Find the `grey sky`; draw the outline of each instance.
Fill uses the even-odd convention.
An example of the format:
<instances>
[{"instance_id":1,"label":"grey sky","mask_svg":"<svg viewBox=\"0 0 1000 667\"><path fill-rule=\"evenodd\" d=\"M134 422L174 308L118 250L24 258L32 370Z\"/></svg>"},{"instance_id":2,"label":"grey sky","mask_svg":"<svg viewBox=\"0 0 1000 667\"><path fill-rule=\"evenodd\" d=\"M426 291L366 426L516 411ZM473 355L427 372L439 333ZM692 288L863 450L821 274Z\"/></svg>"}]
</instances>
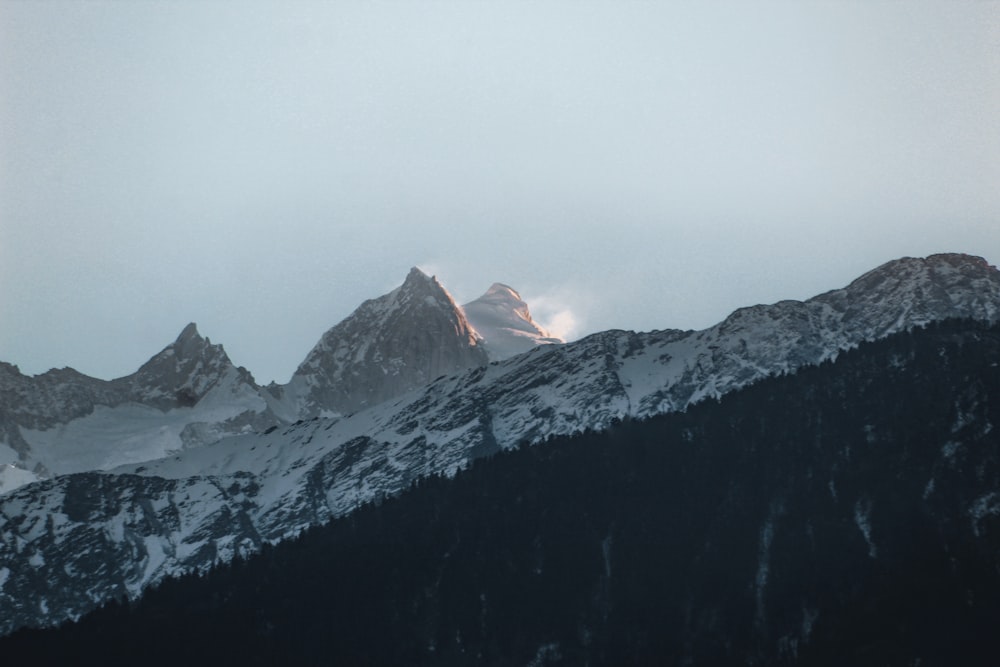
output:
<instances>
[{"instance_id":1,"label":"grey sky","mask_svg":"<svg viewBox=\"0 0 1000 667\"><path fill-rule=\"evenodd\" d=\"M286 381L320 335L360 303L399 284L413 264L435 273L461 303L473 299L496 280L518 288L541 320L568 326L571 337L604 329L701 328L742 305L813 296L894 257L960 250L1000 262L1000 4L991 2L689 3L561 2L368 3L129 2L0 2L0 358L31 374L66 365L106 379L130 373L192 321L260 381Z\"/></svg>"}]
</instances>

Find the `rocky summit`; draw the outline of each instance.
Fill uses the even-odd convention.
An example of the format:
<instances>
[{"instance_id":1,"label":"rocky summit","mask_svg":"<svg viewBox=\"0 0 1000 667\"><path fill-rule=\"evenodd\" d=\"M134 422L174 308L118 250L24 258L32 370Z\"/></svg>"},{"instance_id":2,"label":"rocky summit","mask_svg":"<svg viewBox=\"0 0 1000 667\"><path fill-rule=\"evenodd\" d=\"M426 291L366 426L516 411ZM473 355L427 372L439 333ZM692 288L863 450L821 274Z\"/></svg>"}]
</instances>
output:
<instances>
[{"instance_id":1,"label":"rocky summit","mask_svg":"<svg viewBox=\"0 0 1000 667\"><path fill-rule=\"evenodd\" d=\"M369 407L426 384L438 377L488 363L481 338L471 326L462 311L440 283L417 268L413 268L400 287L381 297L365 302L347 318L326 332L296 371L288 385L273 388L273 393L285 407L285 415L303 417L344 415Z\"/></svg>"}]
</instances>

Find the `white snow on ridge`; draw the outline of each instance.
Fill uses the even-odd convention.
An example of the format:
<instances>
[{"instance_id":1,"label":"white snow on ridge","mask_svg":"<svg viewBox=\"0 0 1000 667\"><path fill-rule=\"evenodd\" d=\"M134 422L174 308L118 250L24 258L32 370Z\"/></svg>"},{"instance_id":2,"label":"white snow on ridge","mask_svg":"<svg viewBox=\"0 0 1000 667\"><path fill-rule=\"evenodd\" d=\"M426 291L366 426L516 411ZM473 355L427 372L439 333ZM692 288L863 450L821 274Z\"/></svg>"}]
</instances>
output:
<instances>
[{"instance_id":1,"label":"white snow on ridge","mask_svg":"<svg viewBox=\"0 0 1000 667\"><path fill-rule=\"evenodd\" d=\"M11 463L0 464L0 496L15 489L39 480L39 476L32 472Z\"/></svg>"},{"instance_id":2,"label":"white snow on ridge","mask_svg":"<svg viewBox=\"0 0 1000 667\"><path fill-rule=\"evenodd\" d=\"M92 414L52 429L43 431L21 430L35 457L55 475L92 470L106 470L126 463L161 458L182 448L181 432L191 421L192 408L182 408L164 413L156 409L137 404L128 404L112 408L97 406Z\"/></svg>"},{"instance_id":3,"label":"white snow on ridge","mask_svg":"<svg viewBox=\"0 0 1000 667\"><path fill-rule=\"evenodd\" d=\"M21 429L22 435L30 446L34 460L55 475L92 470L106 470L126 464L162 458L193 444L200 444L217 439L224 434L211 426L249 412L262 412L267 406L264 400L238 379L236 369L231 369L222 383L212 389L194 407L179 407L166 411L136 403L127 403L113 407L96 406L91 414L46 430ZM187 428L187 442L181 436ZM190 427L204 425L200 429Z\"/></svg>"}]
</instances>

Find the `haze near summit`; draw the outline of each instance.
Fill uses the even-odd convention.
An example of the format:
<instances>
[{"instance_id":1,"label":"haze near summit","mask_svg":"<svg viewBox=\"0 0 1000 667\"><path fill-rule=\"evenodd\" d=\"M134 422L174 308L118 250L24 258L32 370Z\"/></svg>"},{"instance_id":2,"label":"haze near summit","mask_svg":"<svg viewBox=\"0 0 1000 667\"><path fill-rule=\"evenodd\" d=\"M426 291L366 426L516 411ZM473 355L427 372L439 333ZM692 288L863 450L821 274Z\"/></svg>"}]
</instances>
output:
<instances>
[{"instance_id":1,"label":"haze near summit","mask_svg":"<svg viewBox=\"0 0 1000 667\"><path fill-rule=\"evenodd\" d=\"M496 281L518 289L543 327L561 314L569 338L604 329L702 328L742 305L813 296L891 258L954 250L1000 259L1000 5L993 3L630 4L615 2L401 4L6 2L0 12L0 347L0 358L31 374L66 365L105 379L130 373L191 321L262 381L286 381L319 335L363 302L398 285L414 263L435 274L461 304L472 301Z\"/></svg>"}]
</instances>

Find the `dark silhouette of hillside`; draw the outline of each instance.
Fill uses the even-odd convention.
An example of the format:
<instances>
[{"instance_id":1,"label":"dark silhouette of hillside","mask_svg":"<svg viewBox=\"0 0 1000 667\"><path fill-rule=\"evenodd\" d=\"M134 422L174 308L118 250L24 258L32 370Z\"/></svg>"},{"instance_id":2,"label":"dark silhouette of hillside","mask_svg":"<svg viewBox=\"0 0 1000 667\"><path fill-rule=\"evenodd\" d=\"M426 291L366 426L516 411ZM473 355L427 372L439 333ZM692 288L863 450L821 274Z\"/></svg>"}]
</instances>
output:
<instances>
[{"instance_id":1,"label":"dark silhouette of hillside","mask_svg":"<svg viewBox=\"0 0 1000 667\"><path fill-rule=\"evenodd\" d=\"M949 321L846 351L835 361L767 381L677 414L618 424L608 431L558 439L481 459L455 477L419 480L407 493L357 511L245 560L165 583L133 605L118 602L54 631L23 630L0 641L5 660L51 664L169 663L387 665L580 665L670 664L988 665L1000 654L1000 378L1000 327L967 321Z\"/></svg>"}]
</instances>

